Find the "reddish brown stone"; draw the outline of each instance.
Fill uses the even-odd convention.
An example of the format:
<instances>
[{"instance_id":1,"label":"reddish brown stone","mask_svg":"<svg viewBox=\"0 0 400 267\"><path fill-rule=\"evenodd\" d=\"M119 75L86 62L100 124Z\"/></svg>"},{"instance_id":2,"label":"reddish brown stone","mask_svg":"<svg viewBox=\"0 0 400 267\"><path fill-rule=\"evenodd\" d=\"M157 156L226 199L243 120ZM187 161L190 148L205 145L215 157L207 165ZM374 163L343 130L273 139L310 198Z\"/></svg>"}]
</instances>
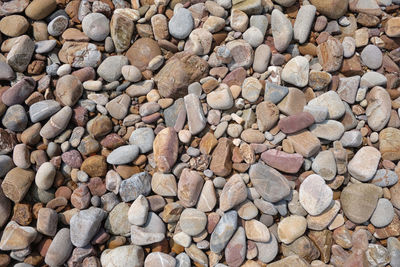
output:
<instances>
[{"instance_id":1,"label":"reddish brown stone","mask_svg":"<svg viewBox=\"0 0 400 267\"><path fill-rule=\"evenodd\" d=\"M314 118L310 113L306 112L301 112L301 113L294 115L293 115L280 119L278 125L282 132L286 133L284 134L289 134L297 132L304 129L308 127L314 123Z\"/></svg>"},{"instance_id":2,"label":"reddish brown stone","mask_svg":"<svg viewBox=\"0 0 400 267\"><path fill-rule=\"evenodd\" d=\"M68 204L68 200L64 197L57 197L53 199L46 204L46 208L50 208L56 210L58 212L59 212L64 209L67 205Z\"/></svg>"},{"instance_id":3,"label":"reddish brown stone","mask_svg":"<svg viewBox=\"0 0 400 267\"><path fill-rule=\"evenodd\" d=\"M0 127L0 155L5 154L7 154L12 151L17 142L15 134L7 130L1 129Z\"/></svg>"},{"instance_id":4,"label":"reddish brown stone","mask_svg":"<svg viewBox=\"0 0 400 267\"><path fill-rule=\"evenodd\" d=\"M361 75L363 74L363 72L360 60L358 56L356 55L355 55L350 58L346 59L343 60L342 68L341 66L340 72L346 76L350 76Z\"/></svg>"},{"instance_id":5,"label":"reddish brown stone","mask_svg":"<svg viewBox=\"0 0 400 267\"><path fill-rule=\"evenodd\" d=\"M84 161L81 166L81 170L85 172L91 177L102 177L106 175L107 171L107 165L105 157L100 155L94 155L84 160Z\"/></svg>"},{"instance_id":6,"label":"reddish brown stone","mask_svg":"<svg viewBox=\"0 0 400 267\"><path fill-rule=\"evenodd\" d=\"M297 173L301 167L304 161L304 159L302 155L295 153L296 154L291 154L281 151L275 149L271 149L266 151L261 154L261 159L267 164L272 167L284 172L289 173Z\"/></svg>"},{"instance_id":7,"label":"reddish brown stone","mask_svg":"<svg viewBox=\"0 0 400 267\"><path fill-rule=\"evenodd\" d=\"M178 150L179 146L177 134L173 128L169 127L159 132L156 137L153 143L154 158L157 165L158 170L164 172L169 172L172 168L176 161L178 156Z\"/></svg>"},{"instance_id":8,"label":"reddish brown stone","mask_svg":"<svg viewBox=\"0 0 400 267\"><path fill-rule=\"evenodd\" d=\"M55 197L63 197L67 199L70 199L72 192L72 190L66 186L62 186L58 188L57 189L55 193Z\"/></svg>"},{"instance_id":9,"label":"reddish brown stone","mask_svg":"<svg viewBox=\"0 0 400 267\"><path fill-rule=\"evenodd\" d=\"M210 168L214 173L216 175L224 177L230 174L232 169L232 141L227 138L223 137L224 138L219 139L219 142L212 155L212 159L210 164Z\"/></svg>"},{"instance_id":10,"label":"reddish brown stone","mask_svg":"<svg viewBox=\"0 0 400 267\"><path fill-rule=\"evenodd\" d=\"M71 151L64 152L61 157L63 161L64 162L69 166L72 168L80 168L82 164L82 158L80 153L76 150L69 150Z\"/></svg>"},{"instance_id":11,"label":"reddish brown stone","mask_svg":"<svg viewBox=\"0 0 400 267\"><path fill-rule=\"evenodd\" d=\"M90 191L92 195L101 196L107 191L106 188L104 181L100 178L98 177L94 177L89 180L88 186Z\"/></svg>"},{"instance_id":12,"label":"reddish brown stone","mask_svg":"<svg viewBox=\"0 0 400 267\"><path fill-rule=\"evenodd\" d=\"M246 77L247 74L245 69L241 67L232 71L223 79L222 83L224 83L228 85L229 86L236 85L241 86Z\"/></svg>"},{"instance_id":13,"label":"reddish brown stone","mask_svg":"<svg viewBox=\"0 0 400 267\"><path fill-rule=\"evenodd\" d=\"M81 210L84 209L88 208L88 207L90 203L91 196L87 185L83 184L78 187L78 188L74 190L71 196L71 204L76 208Z\"/></svg>"},{"instance_id":14,"label":"reddish brown stone","mask_svg":"<svg viewBox=\"0 0 400 267\"><path fill-rule=\"evenodd\" d=\"M79 106L73 109L73 114L71 120L72 122L78 126L85 127L88 120L88 110L85 108L81 106Z\"/></svg>"},{"instance_id":15,"label":"reddish brown stone","mask_svg":"<svg viewBox=\"0 0 400 267\"><path fill-rule=\"evenodd\" d=\"M151 59L161 54L161 51L156 41L150 38L141 38L137 40L136 40L129 49L126 54L131 64L137 67L142 71L144 71L148 65Z\"/></svg>"},{"instance_id":16,"label":"reddish brown stone","mask_svg":"<svg viewBox=\"0 0 400 267\"><path fill-rule=\"evenodd\" d=\"M24 204L16 203L13 209L13 215L11 219L11 220L15 221L19 224L23 226L25 226L29 225L32 221L32 207L28 204Z\"/></svg>"},{"instance_id":17,"label":"reddish brown stone","mask_svg":"<svg viewBox=\"0 0 400 267\"><path fill-rule=\"evenodd\" d=\"M101 140L100 144L104 147L108 149L112 149L112 150L118 147L126 144L126 143L119 135L115 133L110 133L112 134L109 134Z\"/></svg>"}]
</instances>

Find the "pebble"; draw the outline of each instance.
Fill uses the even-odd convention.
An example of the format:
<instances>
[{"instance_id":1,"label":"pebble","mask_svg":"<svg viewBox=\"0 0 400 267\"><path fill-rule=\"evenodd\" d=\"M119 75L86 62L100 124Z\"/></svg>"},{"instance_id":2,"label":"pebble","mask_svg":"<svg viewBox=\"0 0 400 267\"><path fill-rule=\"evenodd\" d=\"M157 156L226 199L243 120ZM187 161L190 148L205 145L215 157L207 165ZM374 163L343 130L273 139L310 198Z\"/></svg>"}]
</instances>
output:
<instances>
[{"instance_id":1,"label":"pebble","mask_svg":"<svg viewBox=\"0 0 400 267\"><path fill-rule=\"evenodd\" d=\"M228 265L233 266L239 266L242 264L246 257L246 250L247 246L246 243L246 237L245 232L243 227L239 226L229 242L226 247L225 252L225 258Z\"/></svg>"},{"instance_id":2,"label":"pebble","mask_svg":"<svg viewBox=\"0 0 400 267\"><path fill-rule=\"evenodd\" d=\"M235 211L228 211L222 216L211 235L210 242L210 247L211 251L215 253L219 253L224 249L235 232L237 227L237 212Z\"/></svg>"},{"instance_id":3,"label":"pebble","mask_svg":"<svg viewBox=\"0 0 400 267\"><path fill-rule=\"evenodd\" d=\"M155 173L152 178L151 182L152 190L159 195L164 196L176 196L177 192L177 184L175 178L175 176L171 174Z\"/></svg>"},{"instance_id":4,"label":"pebble","mask_svg":"<svg viewBox=\"0 0 400 267\"><path fill-rule=\"evenodd\" d=\"M329 118L332 119L338 119L344 115L345 111L345 107L339 96L336 92L330 91L329 91L309 101L308 105L311 106L324 106L328 108Z\"/></svg>"},{"instance_id":5,"label":"pebble","mask_svg":"<svg viewBox=\"0 0 400 267\"><path fill-rule=\"evenodd\" d=\"M22 226L18 225L15 221L11 221L5 226L0 242L0 249L4 251L15 250L19 250L27 248L35 239L37 235L37 231L32 227L26 226Z\"/></svg>"},{"instance_id":6,"label":"pebble","mask_svg":"<svg viewBox=\"0 0 400 267\"><path fill-rule=\"evenodd\" d=\"M144 253L143 249L139 246L135 245L124 245L126 246L121 246L111 249L107 249L103 251L101 255L100 260L102 266L111 266L120 267L127 266L138 267L143 266L144 262Z\"/></svg>"},{"instance_id":7,"label":"pebble","mask_svg":"<svg viewBox=\"0 0 400 267\"><path fill-rule=\"evenodd\" d=\"M154 157L158 170L164 172L169 172L172 168L176 161L178 156L178 138L177 134L173 128L168 127L159 132L155 138L153 144Z\"/></svg>"},{"instance_id":8,"label":"pebble","mask_svg":"<svg viewBox=\"0 0 400 267\"><path fill-rule=\"evenodd\" d=\"M127 146L122 146L112 151L107 157L107 163L112 164L118 165L119 164L125 164L129 163L133 161L138 157L139 153L139 147L136 145L125 145Z\"/></svg>"},{"instance_id":9,"label":"pebble","mask_svg":"<svg viewBox=\"0 0 400 267\"><path fill-rule=\"evenodd\" d=\"M382 54L380 50L377 46L373 45L367 45L362 51L360 55L361 55L361 59L364 65L373 70L375 70L379 68L382 64L382 58L383 60Z\"/></svg>"},{"instance_id":10,"label":"pebble","mask_svg":"<svg viewBox=\"0 0 400 267\"><path fill-rule=\"evenodd\" d=\"M354 156L348 165L348 170L351 175L355 178L362 182L366 182L373 178L376 172L381 156L380 152L376 148L369 146L365 146L360 149Z\"/></svg>"},{"instance_id":11,"label":"pebble","mask_svg":"<svg viewBox=\"0 0 400 267\"><path fill-rule=\"evenodd\" d=\"M289 92L289 91L288 87L280 86L273 83L266 82L264 99L270 101L275 104L278 104Z\"/></svg>"},{"instance_id":12,"label":"pebble","mask_svg":"<svg viewBox=\"0 0 400 267\"><path fill-rule=\"evenodd\" d=\"M245 226L246 237L250 240L257 242L268 242L271 238L271 236L267 226L266 226L262 223L254 219L248 221L247 222L246 220L244 228Z\"/></svg>"},{"instance_id":13,"label":"pebble","mask_svg":"<svg viewBox=\"0 0 400 267\"><path fill-rule=\"evenodd\" d=\"M242 86L242 97L250 102L255 102L258 98L262 89L262 84L256 79L252 77L251 77L244 79Z\"/></svg>"},{"instance_id":14,"label":"pebble","mask_svg":"<svg viewBox=\"0 0 400 267\"><path fill-rule=\"evenodd\" d=\"M329 186L325 184L325 180L321 176L314 174L309 176L301 183L299 191L299 200L301 205L309 214L313 216L317 216L324 212L330 205L333 199L333 193Z\"/></svg>"},{"instance_id":15,"label":"pebble","mask_svg":"<svg viewBox=\"0 0 400 267\"><path fill-rule=\"evenodd\" d=\"M73 246L71 242L70 235L70 229L68 228L61 228L57 233L51 243L48 249L44 260L46 264L50 265L51 266L58 266L64 264L68 259L73 249Z\"/></svg>"},{"instance_id":16,"label":"pebble","mask_svg":"<svg viewBox=\"0 0 400 267\"><path fill-rule=\"evenodd\" d=\"M285 66L283 69L281 78L286 82L290 83L298 87L303 87L307 85L308 83L309 64L307 59L306 58L301 56L297 56L289 61Z\"/></svg>"},{"instance_id":17,"label":"pebble","mask_svg":"<svg viewBox=\"0 0 400 267\"><path fill-rule=\"evenodd\" d=\"M343 124L337 121L333 120L327 120L321 123L311 125L309 128L312 134L321 139L323 139L331 141L339 140L342 136L345 130Z\"/></svg>"},{"instance_id":18,"label":"pebble","mask_svg":"<svg viewBox=\"0 0 400 267\"><path fill-rule=\"evenodd\" d=\"M283 175L274 169L268 166L261 163L256 163L258 164L253 164L250 168L249 173L251 181L256 190L264 200L272 202L276 202L286 197L290 194L290 189L289 185Z\"/></svg>"},{"instance_id":19,"label":"pebble","mask_svg":"<svg viewBox=\"0 0 400 267\"><path fill-rule=\"evenodd\" d=\"M382 187L386 187L391 186L397 183L398 179L398 175L393 171L385 169L379 169L375 174L372 180L371 181L372 184Z\"/></svg>"},{"instance_id":20,"label":"pebble","mask_svg":"<svg viewBox=\"0 0 400 267\"><path fill-rule=\"evenodd\" d=\"M58 16L52 20L51 21L48 25L48 33L52 36L59 36L67 29L68 25L69 22L67 17L62 15L60 16Z\"/></svg>"},{"instance_id":21,"label":"pebble","mask_svg":"<svg viewBox=\"0 0 400 267\"><path fill-rule=\"evenodd\" d=\"M72 109L68 106L63 107L63 108L53 115L51 117L48 122L44 125L40 131L40 135L45 138L50 139L51 139L57 136L62 132L65 130L72 115Z\"/></svg>"},{"instance_id":22,"label":"pebble","mask_svg":"<svg viewBox=\"0 0 400 267\"><path fill-rule=\"evenodd\" d=\"M201 192L201 188L202 188L204 183L203 179L198 172L189 170L190 169L185 168L182 172L179 179L178 186L178 195L177 193L178 198L182 203L183 206L188 207L192 207L196 205Z\"/></svg>"},{"instance_id":23,"label":"pebble","mask_svg":"<svg viewBox=\"0 0 400 267\"><path fill-rule=\"evenodd\" d=\"M146 258L145 263L144 261L144 266L156 266L175 267L176 265L176 259L169 255L165 253L161 252L151 252Z\"/></svg>"},{"instance_id":24,"label":"pebble","mask_svg":"<svg viewBox=\"0 0 400 267\"><path fill-rule=\"evenodd\" d=\"M338 19L344 15L347 11L348 7L348 1L332 0L326 0L328 1L320 0L310 0L311 4L314 5L317 9L317 11L326 16L332 19Z\"/></svg>"},{"instance_id":25,"label":"pebble","mask_svg":"<svg viewBox=\"0 0 400 267\"><path fill-rule=\"evenodd\" d=\"M20 15L10 15L12 16L7 16L2 18L0 21L0 31L4 34L11 37L15 37L23 35L28 29L29 28L29 24L25 17L24 17Z\"/></svg>"},{"instance_id":26,"label":"pebble","mask_svg":"<svg viewBox=\"0 0 400 267\"><path fill-rule=\"evenodd\" d=\"M39 189L45 190L49 189L53 185L54 179L56 175L56 168L49 162L44 162L39 168L36 174L35 181L36 184Z\"/></svg>"},{"instance_id":27,"label":"pebble","mask_svg":"<svg viewBox=\"0 0 400 267\"><path fill-rule=\"evenodd\" d=\"M121 182L119 190L119 194L122 200L122 201L127 202L132 201L139 197L141 195L147 196L150 193L151 189L151 176L146 172L142 172L140 173L134 174L129 178Z\"/></svg>"},{"instance_id":28,"label":"pebble","mask_svg":"<svg viewBox=\"0 0 400 267\"><path fill-rule=\"evenodd\" d=\"M302 6L301 6L297 14L293 29L294 35L294 39L298 41L301 44L305 43L310 33L311 29L315 16L316 11L316 7L312 5L304 5Z\"/></svg>"},{"instance_id":29,"label":"pebble","mask_svg":"<svg viewBox=\"0 0 400 267\"><path fill-rule=\"evenodd\" d=\"M370 220L372 224L376 227L384 227L391 223L395 215L394 211L393 206L389 200L384 198L380 198L382 199L379 199L377 205L373 214L372 215Z\"/></svg>"},{"instance_id":30,"label":"pebble","mask_svg":"<svg viewBox=\"0 0 400 267\"><path fill-rule=\"evenodd\" d=\"M191 12L187 9L183 8L177 8L179 9L175 9L174 14L168 24L169 33L175 38L180 39L184 39L189 35L192 30L194 26L193 19Z\"/></svg>"},{"instance_id":31,"label":"pebble","mask_svg":"<svg viewBox=\"0 0 400 267\"><path fill-rule=\"evenodd\" d=\"M131 226L131 239L133 244L141 246L156 243L162 241L165 237L166 228L163 221L153 212L149 212L146 223L141 227L134 225Z\"/></svg>"},{"instance_id":32,"label":"pebble","mask_svg":"<svg viewBox=\"0 0 400 267\"><path fill-rule=\"evenodd\" d=\"M29 4L25 10L25 14L30 18L34 20L40 20L46 17L52 13L56 8L57 5L55 0L34 0Z\"/></svg>"},{"instance_id":33,"label":"pebble","mask_svg":"<svg viewBox=\"0 0 400 267\"><path fill-rule=\"evenodd\" d=\"M12 68L5 62L0 62L0 79L2 80L6 80L10 81L15 79L15 74Z\"/></svg>"},{"instance_id":34,"label":"pebble","mask_svg":"<svg viewBox=\"0 0 400 267\"><path fill-rule=\"evenodd\" d=\"M330 72L334 72L338 70L341 67L343 59L343 46L338 40L331 36L329 36L326 42L324 42L318 45L317 49L318 59L324 71Z\"/></svg>"},{"instance_id":35,"label":"pebble","mask_svg":"<svg viewBox=\"0 0 400 267\"><path fill-rule=\"evenodd\" d=\"M340 140L341 144L342 142L343 147L352 147L356 148L362 145L362 135L360 131L356 130L353 130L344 132Z\"/></svg>"},{"instance_id":36,"label":"pebble","mask_svg":"<svg viewBox=\"0 0 400 267\"><path fill-rule=\"evenodd\" d=\"M207 102L210 107L214 109L225 110L231 109L234 103L231 91L226 87L222 87L219 89L215 90L211 92L207 95Z\"/></svg>"},{"instance_id":37,"label":"pebble","mask_svg":"<svg viewBox=\"0 0 400 267\"><path fill-rule=\"evenodd\" d=\"M242 36L244 40L250 44L253 48L255 48L262 44L264 40L264 34L256 27L252 26L245 31Z\"/></svg>"},{"instance_id":38,"label":"pebble","mask_svg":"<svg viewBox=\"0 0 400 267\"><path fill-rule=\"evenodd\" d=\"M274 149L269 149L261 154L261 158L265 163L274 168L280 171L282 171L288 173L297 173L303 164L304 160L302 155L296 153L292 154L291 154L281 151Z\"/></svg>"},{"instance_id":39,"label":"pebble","mask_svg":"<svg viewBox=\"0 0 400 267\"><path fill-rule=\"evenodd\" d=\"M247 196L247 191L245 183L244 183L242 178L238 175L234 175L227 181L223 187L223 189L220 196L220 209L224 211L230 210L246 200Z\"/></svg>"},{"instance_id":40,"label":"pebble","mask_svg":"<svg viewBox=\"0 0 400 267\"><path fill-rule=\"evenodd\" d=\"M100 65L97 70L97 73L105 80L109 82L112 82L117 80L121 77L122 73L121 68L122 70L122 67L129 64L128 58L124 56L110 56L105 59Z\"/></svg>"},{"instance_id":41,"label":"pebble","mask_svg":"<svg viewBox=\"0 0 400 267\"><path fill-rule=\"evenodd\" d=\"M189 129L192 135L195 135L202 131L206 125L206 119L203 112L198 96L197 96L193 94L189 94L184 97L184 102L187 114L188 123L189 125Z\"/></svg>"},{"instance_id":42,"label":"pebble","mask_svg":"<svg viewBox=\"0 0 400 267\"><path fill-rule=\"evenodd\" d=\"M136 82L140 81L142 77L142 73L140 71L136 66L130 65L124 65L123 67L122 65L121 72L122 74L125 79L131 82Z\"/></svg>"},{"instance_id":43,"label":"pebble","mask_svg":"<svg viewBox=\"0 0 400 267\"><path fill-rule=\"evenodd\" d=\"M377 205L378 199L382 193L382 189L374 185L370 184L361 183L357 183L346 186L341 193L340 200L344 214L354 223L363 223L370 219Z\"/></svg>"},{"instance_id":44,"label":"pebble","mask_svg":"<svg viewBox=\"0 0 400 267\"><path fill-rule=\"evenodd\" d=\"M342 43L343 49L343 56L346 58L350 58L354 55L356 47L356 42L353 37L347 36L343 39Z\"/></svg>"},{"instance_id":45,"label":"pebble","mask_svg":"<svg viewBox=\"0 0 400 267\"><path fill-rule=\"evenodd\" d=\"M102 220L106 217L106 212L100 208L96 208L92 207L92 208L80 211L73 216L70 221L70 231L71 241L74 246L79 247L85 247L91 240L100 228Z\"/></svg>"},{"instance_id":46,"label":"pebble","mask_svg":"<svg viewBox=\"0 0 400 267\"><path fill-rule=\"evenodd\" d=\"M28 118L24 109L22 105L17 104L10 107L9 107L4 115L2 120L2 124L9 130L16 132L21 132L26 129L28 122Z\"/></svg>"},{"instance_id":47,"label":"pebble","mask_svg":"<svg viewBox=\"0 0 400 267\"><path fill-rule=\"evenodd\" d=\"M91 39L95 41L103 41L109 35L110 31L110 26L109 28L110 23L106 16L100 13L91 13L87 15L83 18L82 25L82 29L85 34Z\"/></svg>"},{"instance_id":48,"label":"pebble","mask_svg":"<svg viewBox=\"0 0 400 267\"><path fill-rule=\"evenodd\" d=\"M305 218L301 216L296 215L293 215L286 217L279 222L277 231L279 239L285 244L289 244L291 243L299 237L303 235L306 230L307 226L307 222Z\"/></svg>"},{"instance_id":49,"label":"pebble","mask_svg":"<svg viewBox=\"0 0 400 267\"><path fill-rule=\"evenodd\" d=\"M207 223L207 217L205 213L196 209L192 208L186 208L181 214L179 222L181 227L182 231L191 236L195 236L200 234L205 228Z\"/></svg>"},{"instance_id":50,"label":"pebble","mask_svg":"<svg viewBox=\"0 0 400 267\"><path fill-rule=\"evenodd\" d=\"M72 107L76 104L83 93L83 88L82 84L78 78L72 75L66 75L62 77L57 81L57 83L55 93L55 94L60 100L63 105Z\"/></svg>"},{"instance_id":51,"label":"pebble","mask_svg":"<svg viewBox=\"0 0 400 267\"><path fill-rule=\"evenodd\" d=\"M272 33L274 40L274 45L276 49L280 52L282 52L286 50L292 40L293 36L293 30L292 25L289 19L285 17L285 16L282 12L277 9L272 10L271 21L271 25Z\"/></svg>"},{"instance_id":52,"label":"pebble","mask_svg":"<svg viewBox=\"0 0 400 267\"><path fill-rule=\"evenodd\" d=\"M357 75L358 76L354 76L346 78L340 78L338 87L337 91L342 100L345 101L350 104L354 104L356 100L356 97L359 86L360 79L361 77Z\"/></svg>"},{"instance_id":53,"label":"pebble","mask_svg":"<svg viewBox=\"0 0 400 267\"><path fill-rule=\"evenodd\" d=\"M254 57L253 68L255 72L262 73L266 71L268 67L271 57L271 51L268 45L262 44L255 49Z\"/></svg>"}]
</instances>

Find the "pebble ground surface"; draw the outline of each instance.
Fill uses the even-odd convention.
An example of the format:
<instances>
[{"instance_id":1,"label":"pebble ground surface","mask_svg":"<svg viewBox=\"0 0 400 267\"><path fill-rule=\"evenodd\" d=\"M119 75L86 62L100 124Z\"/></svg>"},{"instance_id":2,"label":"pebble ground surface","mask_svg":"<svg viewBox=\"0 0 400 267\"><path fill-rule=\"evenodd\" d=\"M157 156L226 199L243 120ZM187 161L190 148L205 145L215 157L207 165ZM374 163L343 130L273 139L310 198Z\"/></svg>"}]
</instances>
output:
<instances>
[{"instance_id":1,"label":"pebble ground surface","mask_svg":"<svg viewBox=\"0 0 400 267\"><path fill-rule=\"evenodd\" d=\"M62 266L75 267L189 267L193 266L238 267L400 267L400 76L400 0L34 0L2 0L0 7L0 267Z\"/></svg>"}]
</instances>

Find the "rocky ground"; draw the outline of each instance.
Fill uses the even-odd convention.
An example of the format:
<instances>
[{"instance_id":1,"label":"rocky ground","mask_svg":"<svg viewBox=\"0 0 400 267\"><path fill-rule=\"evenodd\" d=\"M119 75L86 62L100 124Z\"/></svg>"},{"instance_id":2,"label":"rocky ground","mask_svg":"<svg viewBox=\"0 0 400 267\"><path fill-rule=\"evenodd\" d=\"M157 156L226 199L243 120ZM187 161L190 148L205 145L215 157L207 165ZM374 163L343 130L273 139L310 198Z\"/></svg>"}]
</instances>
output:
<instances>
[{"instance_id":1,"label":"rocky ground","mask_svg":"<svg viewBox=\"0 0 400 267\"><path fill-rule=\"evenodd\" d=\"M139 267L239 266L252 267L400 266L400 117L400 0L130 0L0 0L0 120L0 266Z\"/></svg>"}]
</instances>

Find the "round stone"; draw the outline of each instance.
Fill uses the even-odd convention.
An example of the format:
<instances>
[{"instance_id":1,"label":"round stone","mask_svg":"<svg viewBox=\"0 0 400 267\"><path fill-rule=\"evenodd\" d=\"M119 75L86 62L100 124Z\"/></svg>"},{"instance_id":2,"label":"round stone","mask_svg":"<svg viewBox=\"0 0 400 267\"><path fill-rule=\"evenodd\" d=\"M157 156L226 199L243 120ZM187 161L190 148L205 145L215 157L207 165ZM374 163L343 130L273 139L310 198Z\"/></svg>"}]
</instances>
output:
<instances>
[{"instance_id":1,"label":"round stone","mask_svg":"<svg viewBox=\"0 0 400 267\"><path fill-rule=\"evenodd\" d=\"M109 82L117 81L121 76L122 72L122 67L129 64L128 59L127 57L123 56L110 56L105 59L100 65L97 70L98 75L101 77L105 80Z\"/></svg>"},{"instance_id":2,"label":"round stone","mask_svg":"<svg viewBox=\"0 0 400 267\"><path fill-rule=\"evenodd\" d=\"M192 30L194 26L194 24L192 14L188 9L182 8L180 8L175 11L173 16L169 22L168 25L169 31L171 35L175 38L180 39L184 39L189 35Z\"/></svg>"},{"instance_id":3,"label":"round stone","mask_svg":"<svg viewBox=\"0 0 400 267\"><path fill-rule=\"evenodd\" d=\"M186 208L182 213L180 217L180 221L179 221L182 231L191 236L195 236L199 234L205 229L207 222L207 217L204 212L191 208Z\"/></svg>"},{"instance_id":4,"label":"round stone","mask_svg":"<svg viewBox=\"0 0 400 267\"><path fill-rule=\"evenodd\" d=\"M304 217L296 215L292 215L287 217L286 217L281 220L278 225L278 229L277 230L279 238L284 244L289 244L304 234L306 230L307 226L307 221Z\"/></svg>"},{"instance_id":5,"label":"round stone","mask_svg":"<svg viewBox=\"0 0 400 267\"><path fill-rule=\"evenodd\" d=\"M48 33L52 36L59 36L67 29L68 25L69 22L67 17L62 15L53 19L48 25Z\"/></svg>"},{"instance_id":6,"label":"round stone","mask_svg":"<svg viewBox=\"0 0 400 267\"><path fill-rule=\"evenodd\" d=\"M384 198L380 198L382 199L379 199L375 210L370 220L372 224L376 227L384 227L391 223L395 215L393 206L389 200Z\"/></svg>"},{"instance_id":7,"label":"round stone","mask_svg":"<svg viewBox=\"0 0 400 267\"><path fill-rule=\"evenodd\" d=\"M382 64L383 58L382 53L378 47L370 44L371 45L366 46L361 53L361 59L364 65L373 70L375 70L379 68Z\"/></svg>"},{"instance_id":8,"label":"round stone","mask_svg":"<svg viewBox=\"0 0 400 267\"><path fill-rule=\"evenodd\" d=\"M102 41L108 36L110 32L110 28L109 26L110 22L106 16L101 13L91 13L87 15L83 18L82 24L82 28L84 33L91 39L95 41Z\"/></svg>"},{"instance_id":9,"label":"round stone","mask_svg":"<svg viewBox=\"0 0 400 267\"><path fill-rule=\"evenodd\" d=\"M131 64L137 67L140 71L144 71L147 67L150 61L156 56L161 55L161 51L159 46L157 42L150 38L140 38L134 42L127 52L126 56Z\"/></svg>"},{"instance_id":10,"label":"round stone","mask_svg":"<svg viewBox=\"0 0 400 267\"><path fill-rule=\"evenodd\" d=\"M29 24L25 17L24 17L20 15L10 15L12 16L7 16L1 19L0 24L0 31L4 34L11 37L15 37L19 36L23 34L28 30L29 26Z\"/></svg>"}]
</instances>

